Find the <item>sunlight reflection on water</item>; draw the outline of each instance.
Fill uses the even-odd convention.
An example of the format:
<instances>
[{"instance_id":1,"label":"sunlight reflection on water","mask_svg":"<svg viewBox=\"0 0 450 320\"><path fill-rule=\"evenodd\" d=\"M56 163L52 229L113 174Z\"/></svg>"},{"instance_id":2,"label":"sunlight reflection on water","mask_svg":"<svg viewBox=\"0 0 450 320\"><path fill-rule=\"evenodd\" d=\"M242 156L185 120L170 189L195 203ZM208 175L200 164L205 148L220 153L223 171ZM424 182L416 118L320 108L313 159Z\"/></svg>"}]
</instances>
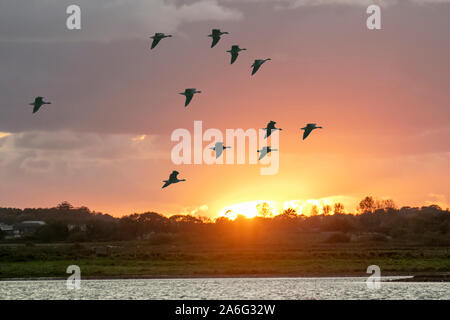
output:
<instances>
[{"instance_id":1,"label":"sunlight reflection on water","mask_svg":"<svg viewBox=\"0 0 450 320\"><path fill-rule=\"evenodd\" d=\"M288 299L292 300L303 299L450 299L450 284L442 282L382 282L379 290L368 289L365 282L366 278L197 278L195 279L137 279L115 280L82 280L80 290L67 290L66 280L10 281L0 281L0 299L162 299L178 300L183 299L252 299L256 300L269 299Z\"/></svg>"}]
</instances>

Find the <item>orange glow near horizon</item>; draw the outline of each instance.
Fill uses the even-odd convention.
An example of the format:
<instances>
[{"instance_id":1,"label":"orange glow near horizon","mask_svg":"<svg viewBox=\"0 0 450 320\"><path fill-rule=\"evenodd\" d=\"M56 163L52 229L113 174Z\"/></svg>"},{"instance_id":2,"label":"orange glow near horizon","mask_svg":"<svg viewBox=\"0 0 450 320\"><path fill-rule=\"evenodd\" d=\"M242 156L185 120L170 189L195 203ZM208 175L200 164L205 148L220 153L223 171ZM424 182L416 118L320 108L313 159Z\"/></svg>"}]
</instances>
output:
<instances>
[{"instance_id":1,"label":"orange glow near horizon","mask_svg":"<svg viewBox=\"0 0 450 320\"><path fill-rule=\"evenodd\" d=\"M0 139L6 137L10 136L11 134L12 133L4 132L0 132Z\"/></svg>"},{"instance_id":2,"label":"orange glow near horizon","mask_svg":"<svg viewBox=\"0 0 450 320\"><path fill-rule=\"evenodd\" d=\"M278 202L278 201L259 200L240 203L227 206L220 210L218 217L225 217L231 220L235 220L240 215L247 218L262 217L273 217L283 213L284 210L291 209L295 210L297 214L301 215L310 216L314 214L320 215L325 213L327 205L329 208L327 214L334 215L334 204L338 202L328 198L324 198L322 199L294 200ZM345 208L342 212L346 212Z\"/></svg>"},{"instance_id":3,"label":"orange glow near horizon","mask_svg":"<svg viewBox=\"0 0 450 320\"><path fill-rule=\"evenodd\" d=\"M268 205L268 209L273 212L274 206L277 203L273 201L260 200L252 201L240 203L228 206L220 210L218 217L225 217L231 220L235 220L239 215L245 216L247 218L253 218L262 215L259 209L266 203Z\"/></svg>"},{"instance_id":4,"label":"orange glow near horizon","mask_svg":"<svg viewBox=\"0 0 450 320\"><path fill-rule=\"evenodd\" d=\"M0 44L8 47L0 64L4 95L0 114L0 208L50 208L65 200L77 207L82 206L117 217L137 213L156 212L167 217L180 214L209 218L275 216L290 208L305 216L313 214L333 213L334 203L343 203L345 213L355 213L359 203L366 196L382 199L393 199L398 207L436 204L445 209L450 207L450 123L450 90L449 36L441 30L450 23L450 1L407 1L387 6L383 21L387 31L368 31L362 18L365 10L355 1L296 1L299 5L280 5L294 0L280 1L215 1L214 15L199 1L185 1L202 5L195 13L181 5L155 6L153 14L162 19L139 19L142 8L137 0L124 11L119 5L109 8L111 15L129 22L107 28L95 28L99 33L84 32L68 42L64 34L51 33L34 5L29 7L29 16L36 20L25 28L38 33L27 36L21 23L12 21ZM272 144L274 136L279 138L279 151L271 153L262 161L250 164L250 157L256 156L249 138L245 138L244 161L238 164L238 140L214 163L208 164L205 156L214 154L208 148L220 138L227 146L227 130L261 130L270 120L283 130L266 138L257 137L258 149ZM164 41L149 54L146 32L159 29L174 33L173 39ZM180 142L171 139L177 129L186 130L186 162L172 159ZM228 33L213 50L205 32L218 23ZM28 104L38 93L53 103L33 115ZM191 85L202 91L186 109L180 92ZM247 48L231 66L227 51L236 41ZM250 68L254 58L272 58L252 77ZM161 188L173 169L186 181ZM303 140L301 130L309 122L323 127ZM270 167L269 160L278 159L278 171L263 175L261 169ZM65 52L71 49L76 42L76 60ZM202 121L202 132L194 130L195 121ZM25 81L15 81L25 74L34 75ZM431 2L419 8L414 2ZM196 150L201 157L194 161ZM37 79L49 87L41 87Z\"/></svg>"}]
</instances>

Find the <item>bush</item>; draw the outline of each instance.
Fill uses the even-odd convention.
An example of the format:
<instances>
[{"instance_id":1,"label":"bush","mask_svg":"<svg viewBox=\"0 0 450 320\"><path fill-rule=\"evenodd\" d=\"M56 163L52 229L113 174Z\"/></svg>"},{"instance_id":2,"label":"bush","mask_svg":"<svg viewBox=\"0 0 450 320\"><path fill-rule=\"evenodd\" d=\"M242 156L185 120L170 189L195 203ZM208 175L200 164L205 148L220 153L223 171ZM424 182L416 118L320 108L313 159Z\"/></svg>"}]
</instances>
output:
<instances>
[{"instance_id":1,"label":"bush","mask_svg":"<svg viewBox=\"0 0 450 320\"><path fill-rule=\"evenodd\" d=\"M157 234L152 234L149 238L149 244L155 245L170 244L176 241L174 234L164 233L155 233Z\"/></svg>"},{"instance_id":2,"label":"bush","mask_svg":"<svg viewBox=\"0 0 450 320\"><path fill-rule=\"evenodd\" d=\"M436 233L427 232L423 237L425 245L426 244L432 246L449 246L450 244L450 240L448 236Z\"/></svg>"},{"instance_id":3,"label":"bush","mask_svg":"<svg viewBox=\"0 0 450 320\"><path fill-rule=\"evenodd\" d=\"M328 237L325 241L327 243L345 243L350 242L350 237L347 235L343 233L337 233Z\"/></svg>"}]
</instances>

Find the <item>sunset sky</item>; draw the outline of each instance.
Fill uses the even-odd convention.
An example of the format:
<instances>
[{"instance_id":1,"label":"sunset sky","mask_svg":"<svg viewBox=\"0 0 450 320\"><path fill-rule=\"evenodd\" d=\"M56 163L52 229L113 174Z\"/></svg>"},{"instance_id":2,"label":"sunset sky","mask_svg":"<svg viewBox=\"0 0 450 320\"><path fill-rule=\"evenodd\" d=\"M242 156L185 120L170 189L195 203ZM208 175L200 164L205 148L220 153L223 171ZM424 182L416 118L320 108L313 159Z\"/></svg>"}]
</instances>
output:
<instances>
[{"instance_id":1,"label":"sunset sky","mask_svg":"<svg viewBox=\"0 0 450 320\"><path fill-rule=\"evenodd\" d=\"M348 211L353 211L358 201L366 195L394 199L398 205L420 206L435 203L447 208L450 202L449 172L450 168L450 0L367 1L363 0L223 0L219 1L77 0L17 0L0 2L0 207L51 207L64 200L118 216L135 212L154 211L166 214L190 213L213 217L231 205L261 200L272 201L275 207L299 206L307 200L344 203ZM169 157L175 143L170 140L171 133L178 128L193 130L194 120L202 120L204 129L262 128L272 119L280 128L280 169L277 175L260 175L260 165L174 165ZM382 4L382 30L371 31L366 28L366 7L373 3ZM82 30L66 30L66 6L77 3L81 8ZM230 32L211 50L208 35L213 27ZM186 109L180 91L192 87L202 91ZM300 128L312 121L324 126L302 142ZM33 115L30 103L39 94L53 103ZM186 181L161 190L163 182L176 169ZM173 33L150 52L150 36L156 32ZM246 48L232 66L227 51L234 43ZM250 76L253 59L271 57L255 76Z\"/></svg>"}]
</instances>

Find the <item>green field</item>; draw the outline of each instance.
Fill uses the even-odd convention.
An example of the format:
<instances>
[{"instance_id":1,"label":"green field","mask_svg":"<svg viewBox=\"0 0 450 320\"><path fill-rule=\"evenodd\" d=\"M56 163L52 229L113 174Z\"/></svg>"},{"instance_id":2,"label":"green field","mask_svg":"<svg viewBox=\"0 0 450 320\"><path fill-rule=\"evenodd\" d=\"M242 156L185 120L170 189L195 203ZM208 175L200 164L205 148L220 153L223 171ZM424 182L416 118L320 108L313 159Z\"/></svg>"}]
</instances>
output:
<instances>
[{"instance_id":1,"label":"green field","mask_svg":"<svg viewBox=\"0 0 450 320\"><path fill-rule=\"evenodd\" d=\"M177 277L251 276L366 276L367 267L374 264L380 266L382 275L411 275L424 274L444 278L450 269L450 247L420 247L401 244L355 243L330 244L326 243L312 243L305 245L254 244L250 245L235 244L231 245L210 244L206 245L184 244L156 245L143 240L132 242L68 244L4 244L0 246L0 278L33 278L44 277L67 278L66 269L69 265L79 265L83 278Z\"/></svg>"}]
</instances>

